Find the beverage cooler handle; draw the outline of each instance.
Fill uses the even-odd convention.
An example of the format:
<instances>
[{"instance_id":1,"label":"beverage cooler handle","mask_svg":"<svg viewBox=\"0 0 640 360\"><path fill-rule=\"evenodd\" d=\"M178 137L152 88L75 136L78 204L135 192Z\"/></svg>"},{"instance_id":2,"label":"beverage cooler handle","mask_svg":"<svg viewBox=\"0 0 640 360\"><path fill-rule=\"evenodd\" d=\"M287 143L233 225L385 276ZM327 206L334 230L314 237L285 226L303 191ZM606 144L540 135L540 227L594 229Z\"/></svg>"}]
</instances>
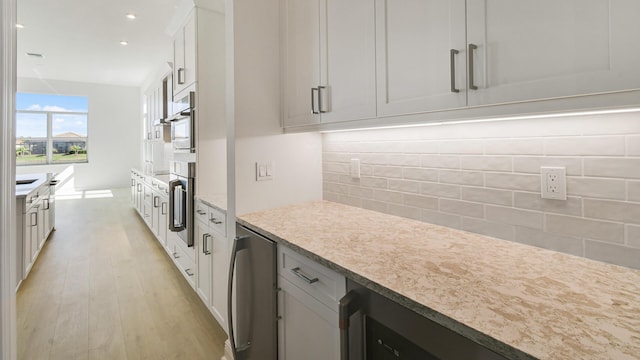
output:
<instances>
[{"instance_id":1,"label":"beverage cooler handle","mask_svg":"<svg viewBox=\"0 0 640 360\"><path fill-rule=\"evenodd\" d=\"M182 183L178 180L172 180L169 184L169 230L173 232L178 232L184 230L184 223L182 222L176 226L176 220L175 222L176 212L175 210L176 206L176 188L182 187ZM182 202L181 200L178 201Z\"/></svg>"},{"instance_id":2,"label":"beverage cooler handle","mask_svg":"<svg viewBox=\"0 0 640 360\"><path fill-rule=\"evenodd\" d=\"M234 331L233 314L233 303L232 299L233 289L233 281L235 270L235 265L238 251L239 252L247 249L247 243L250 238L249 236L238 236L234 240L231 256L228 283L228 296L227 300L228 302L229 338L234 360L242 360L238 353L239 353L247 349L247 345L240 348L240 349L236 347L236 340Z\"/></svg>"},{"instance_id":3,"label":"beverage cooler handle","mask_svg":"<svg viewBox=\"0 0 640 360\"><path fill-rule=\"evenodd\" d=\"M349 348L350 350L349 337L350 317L359 310L358 294L354 291L349 291L339 302L339 318L340 340L340 360L349 360Z\"/></svg>"}]
</instances>

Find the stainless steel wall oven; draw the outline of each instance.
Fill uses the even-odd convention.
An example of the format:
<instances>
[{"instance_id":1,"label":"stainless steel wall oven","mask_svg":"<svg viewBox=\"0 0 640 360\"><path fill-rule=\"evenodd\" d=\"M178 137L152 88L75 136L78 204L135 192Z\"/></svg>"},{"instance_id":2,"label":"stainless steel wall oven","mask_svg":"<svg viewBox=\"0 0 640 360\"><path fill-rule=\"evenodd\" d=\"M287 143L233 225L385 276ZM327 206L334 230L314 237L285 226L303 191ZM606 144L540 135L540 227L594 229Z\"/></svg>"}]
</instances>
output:
<instances>
[{"instance_id":1,"label":"stainless steel wall oven","mask_svg":"<svg viewBox=\"0 0 640 360\"><path fill-rule=\"evenodd\" d=\"M195 127L196 105L196 96L194 91L187 91L184 96L174 98L172 106L173 110L173 115L168 120L171 124L171 140L174 152L191 153L195 153Z\"/></svg>"},{"instance_id":2,"label":"stainless steel wall oven","mask_svg":"<svg viewBox=\"0 0 640 360\"><path fill-rule=\"evenodd\" d=\"M170 163L169 202L169 230L176 233L189 247L193 246L194 223L193 222L195 170L195 163L174 161Z\"/></svg>"}]
</instances>

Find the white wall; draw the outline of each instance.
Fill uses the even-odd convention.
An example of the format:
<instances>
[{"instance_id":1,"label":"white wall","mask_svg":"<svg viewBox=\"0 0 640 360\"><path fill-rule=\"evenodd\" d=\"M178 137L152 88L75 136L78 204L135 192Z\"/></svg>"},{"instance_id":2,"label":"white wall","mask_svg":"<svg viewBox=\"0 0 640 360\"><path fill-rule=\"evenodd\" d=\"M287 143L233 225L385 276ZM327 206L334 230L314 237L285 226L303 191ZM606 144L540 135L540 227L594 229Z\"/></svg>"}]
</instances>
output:
<instances>
[{"instance_id":1,"label":"white wall","mask_svg":"<svg viewBox=\"0 0 640 360\"><path fill-rule=\"evenodd\" d=\"M88 96L89 109L88 118L88 156L89 162L85 164L74 164L73 169L74 182L76 190L89 190L125 187L129 185L131 168L140 168L141 163L140 148L141 135L140 124L142 115L140 106L141 102L140 89L136 87L131 87L26 78L18 78L18 92L42 93L83 96ZM35 165L17 167L17 173L61 172L69 165Z\"/></svg>"},{"instance_id":2,"label":"white wall","mask_svg":"<svg viewBox=\"0 0 640 360\"><path fill-rule=\"evenodd\" d=\"M312 200L319 200L322 196L321 137L320 133L283 134L280 124L281 114L281 94L279 4L278 0L266 0L261 2L247 1L233 1L233 63L227 67L234 70L232 108L235 124L235 198L236 214L242 214ZM275 173L272 180L256 182L255 169L255 161L270 161L274 163ZM230 9L226 9L228 17Z\"/></svg>"}]
</instances>

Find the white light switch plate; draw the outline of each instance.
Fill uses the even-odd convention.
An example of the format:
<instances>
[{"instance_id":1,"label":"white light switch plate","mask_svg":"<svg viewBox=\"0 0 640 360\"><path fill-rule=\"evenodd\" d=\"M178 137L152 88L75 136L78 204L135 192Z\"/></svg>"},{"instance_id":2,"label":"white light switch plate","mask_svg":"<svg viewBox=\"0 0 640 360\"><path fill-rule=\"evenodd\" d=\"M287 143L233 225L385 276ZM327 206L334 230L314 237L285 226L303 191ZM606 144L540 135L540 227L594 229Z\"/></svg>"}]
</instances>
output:
<instances>
[{"instance_id":1,"label":"white light switch plate","mask_svg":"<svg viewBox=\"0 0 640 360\"><path fill-rule=\"evenodd\" d=\"M274 175L274 166L272 161L267 161L269 162L256 162L256 181L261 181L272 180L272 179Z\"/></svg>"},{"instance_id":2,"label":"white light switch plate","mask_svg":"<svg viewBox=\"0 0 640 360\"><path fill-rule=\"evenodd\" d=\"M351 160L351 166L350 173L352 178L355 179L359 179L360 177L360 160L356 158L352 159Z\"/></svg>"}]
</instances>

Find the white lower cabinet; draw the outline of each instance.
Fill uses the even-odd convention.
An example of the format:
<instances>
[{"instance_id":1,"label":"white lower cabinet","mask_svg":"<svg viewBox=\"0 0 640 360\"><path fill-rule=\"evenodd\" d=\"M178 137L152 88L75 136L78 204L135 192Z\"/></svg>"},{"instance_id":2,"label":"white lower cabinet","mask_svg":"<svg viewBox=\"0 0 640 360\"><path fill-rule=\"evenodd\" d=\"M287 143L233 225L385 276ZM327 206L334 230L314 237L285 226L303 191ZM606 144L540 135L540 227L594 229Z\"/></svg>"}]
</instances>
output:
<instances>
[{"instance_id":1,"label":"white lower cabinet","mask_svg":"<svg viewBox=\"0 0 640 360\"><path fill-rule=\"evenodd\" d=\"M278 330L278 360L291 360L302 359L315 360L340 359L340 345L338 321L338 313L339 299L345 295L346 289L346 281L343 276L285 247L278 245L278 283L280 288L278 302L279 323Z\"/></svg>"},{"instance_id":2,"label":"white lower cabinet","mask_svg":"<svg viewBox=\"0 0 640 360\"><path fill-rule=\"evenodd\" d=\"M222 327L226 329L227 325L227 278L229 263L225 232L226 226L226 217L224 213L200 201L196 201L195 208L196 214L194 243L197 251L197 262L196 291L202 300Z\"/></svg>"}]
</instances>

